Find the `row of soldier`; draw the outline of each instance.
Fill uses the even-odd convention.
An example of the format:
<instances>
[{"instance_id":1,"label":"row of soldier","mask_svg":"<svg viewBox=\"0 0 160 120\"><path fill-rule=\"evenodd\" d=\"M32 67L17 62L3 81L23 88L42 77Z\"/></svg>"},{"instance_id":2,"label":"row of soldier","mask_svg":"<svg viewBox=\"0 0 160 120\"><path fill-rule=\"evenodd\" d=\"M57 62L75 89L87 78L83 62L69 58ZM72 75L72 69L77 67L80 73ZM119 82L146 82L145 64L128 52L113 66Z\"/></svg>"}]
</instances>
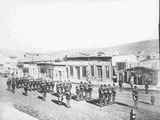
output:
<instances>
[{"instance_id":1,"label":"row of soldier","mask_svg":"<svg viewBox=\"0 0 160 120\"><path fill-rule=\"evenodd\" d=\"M13 93L15 92L15 88L24 88L24 95L28 95L28 91L35 91L35 90L43 94L43 100L45 100L47 93L52 92L52 93L56 91L59 103L60 105L63 101L65 96L66 98L67 107L70 107L70 100L72 96L71 92L72 86L71 82L70 81L66 82L59 82L55 83L54 81L49 82L40 80L37 81L25 79L18 79L13 77L12 79L9 78L7 82L8 89L11 89ZM114 103L116 94L115 88L110 85L105 85L105 84L100 86L98 91L99 95L99 101L100 105L105 105L111 103L111 102ZM92 82L80 82L75 88L76 97L78 101L81 100L91 100L92 96L93 86L91 83Z\"/></svg>"},{"instance_id":2,"label":"row of soldier","mask_svg":"<svg viewBox=\"0 0 160 120\"><path fill-rule=\"evenodd\" d=\"M80 84L76 86L76 96L78 101L81 100L85 100L83 99L87 100L90 100L92 97L92 92L93 88L92 90L93 87L90 81L88 82L80 82Z\"/></svg>"},{"instance_id":3,"label":"row of soldier","mask_svg":"<svg viewBox=\"0 0 160 120\"><path fill-rule=\"evenodd\" d=\"M115 89L113 85L112 87L109 83L109 85L103 84L101 85L100 86L98 91L99 95L99 102L100 106L106 105L112 103L116 102L115 101L116 94L116 90Z\"/></svg>"}]
</instances>

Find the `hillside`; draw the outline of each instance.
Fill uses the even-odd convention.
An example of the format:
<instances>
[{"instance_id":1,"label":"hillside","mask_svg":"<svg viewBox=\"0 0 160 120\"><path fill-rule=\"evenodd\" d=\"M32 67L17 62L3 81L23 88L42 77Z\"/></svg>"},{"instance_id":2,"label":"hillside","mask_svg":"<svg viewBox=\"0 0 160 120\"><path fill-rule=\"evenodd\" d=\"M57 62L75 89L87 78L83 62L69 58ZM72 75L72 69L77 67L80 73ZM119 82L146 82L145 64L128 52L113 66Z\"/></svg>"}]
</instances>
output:
<instances>
[{"instance_id":1,"label":"hillside","mask_svg":"<svg viewBox=\"0 0 160 120\"><path fill-rule=\"evenodd\" d=\"M140 55L146 56L147 55L158 53L159 49L159 41L157 40L148 40L144 41L132 43L121 45L116 46L112 47L103 48L89 49L75 49L60 51L53 52L49 52L45 53L45 55L53 56L55 58L61 58L65 56L65 55L70 56L89 56L87 55L93 56L97 56L97 53L99 53L103 55L109 56L118 55L125 55L129 54ZM1 56L17 58L23 58L25 51L14 50L4 49L0 49L0 52ZM42 56L41 55L38 57L44 57L44 56L44 52Z\"/></svg>"},{"instance_id":2,"label":"hillside","mask_svg":"<svg viewBox=\"0 0 160 120\"><path fill-rule=\"evenodd\" d=\"M62 57L66 55L69 56L84 56L85 54L88 55L95 56L99 52L107 56L119 55L123 55L132 54L137 55L139 54L145 56L152 54L158 53L159 49L159 41L157 40L148 40L144 41L138 42L126 44L112 47L105 48L89 49L77 49L73 50L61 51L49 53L51 55L53 55L57 57Z\"/></svg>"}]
</instances>

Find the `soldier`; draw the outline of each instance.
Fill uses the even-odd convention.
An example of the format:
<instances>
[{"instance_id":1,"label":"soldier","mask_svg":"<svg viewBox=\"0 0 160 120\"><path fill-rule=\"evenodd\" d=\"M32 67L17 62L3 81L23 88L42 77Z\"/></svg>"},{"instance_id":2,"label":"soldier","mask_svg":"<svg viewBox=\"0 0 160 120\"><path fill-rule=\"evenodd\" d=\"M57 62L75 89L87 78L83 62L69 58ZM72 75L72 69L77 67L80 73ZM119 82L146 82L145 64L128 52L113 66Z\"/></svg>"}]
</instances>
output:
<instances>
[{"instance_id":1,"label":"soldier","mask_svg":"<svg viewBox=\"0 0 160 120\"><path fill-rule=\"evenodd\" d=\"M112 103L115 103L116 91L114 87L114 85L111 90L112 90Z\"/></svg>"},{"instance_id":2,"label":"soldier","mask_svg":"<svg viewBox=\"0 0 160 120\"><path fill-rule=\"evenodd\" d=\"M83 100L84 88L83 82L80 82L80 87L79 85L80 89L80 100Z\"/></svg>"},{"instance_id":3,"label":"soldier","mask_svg":"<svg viewBox=\"0 0 160 120\"><path fill-rule=\"evenodd\" d=\"M88 87L89 91L89 99L93 98L92 97L92 83L89 81Z\"/></svg>"},{"instance_id":4,"label":"soldier","mask_svg":"<svg viewBox=\"0 0 160 120\"><path fill-rule=\"evenodd\" d=\"M24 95L27 96L28 94L28 83L27 79L24 83Z\"/></svg>"},{"instance_id":5,"label":"soldier","mask_svg":"<svg viewBox=\"0 0 160 120\"><path fill-rule=\"evenodd\" d=\"M148 91L149 85L147 81L145 81L145 94L148 94Z\"/></svg>"},{"instance_id":6,"label":"soldier","mask_svg":"<svg viewBox=\"0 0 160 120\"><path fill-rule=\"evenodd\" d=\"M76 86L76 97L79 102L80 99L80 91L79 86Z\"/></svg>"},{"instance_id":7,"label":"soldier","mask_svg":"<svg viewBox=\"0 0 160 120\"><path fill-rule=\"evenodd\" d=\"M29 88L28 89L30 92L32 88L32 82L33 81L29 80L28 85Z\"/></svg>"},{"instance_id":8,"label":"soldier","mask_svg":"<svg viewBox=\"0 0 160 120\"><path fill-rule=\"evenodd\" d=\"M83 85L84 89L84 97L87 101L88 97L88 85L85 81L84 83L84 87Z\"/></svg>"},{"instance_id":9,"label":"soldier","mask_svg":"<svg viewBox=\"0 0 160 120\"><path fill-rule=\"evenodd\" d=\"M54 93L54 88L55 84L53 80L51 83L51 88Z\"/></svg>"},{"instance_id":10,"label":"soldier","mask_svg":"<svg viewBox=\"0 0 160 120\"><path fill-rule=\"evenodd\" d=\"M66 104L69 109L71 107L70 103L71 97L71 92L69 86L68 86L65 91L66 99Z\"/></svg>"},{"instance_id":11,"label":"soldier","mask_svg":"<svg viewBox=\"0 0 160 120\"><path fill-rule=\"evenodd\" d=\"M138 93L137 86L134 86L133 91L132 89L132 94L135 108L137 108L138 100Z\"/></svg>"},{"instance_id":12,"label":"soldier","mask_svg":"<svg viewBox=\"0 0 160 120\"><path fill-rule=\"evenodd\" d=\"M108 95L109 93L108 98L108 103L112 102L111 101L112 91L110 83L108 86Z\"/></svg>"},{"instance_id":13,"label":"soldier","mask_svg":"<svg viewBox=\"0 0 160 120\"><path fill-rule=\"evenodd\" d=\"M69 90L73 89L72 88L72 84L70 80L68 82Z\"/></svg>"},{"instance_id":14,"label":"soldier","mask_svg":"<svg viewBox=\"0 0 160 120\"><path fill-rule=\"evenodd\" d=\"M34 91L36 87L36 82L37 81L33 80L33 85L31 86L33 86L32 90Z\"/></svg>"},{"instance_id":15,"label":"soldier","mask_svg":"<svg viewBox=\"0 0 160 120\"><path fill-rule=\"evenodd\" d=\"M102 84L99 88L98 92L99 94L99 102L100 106L103 106L103 93L104 95L103 90L103 86Z\"/></svg>"},{"instance_id":16,"label":"soldier","mask_svg":"<svg viewBox=\"0 0 160 120\"><path fill-rule=\"evenodd\" d=\"M41 86L42 90L43 98L44 102L46 100L47 92L47 83L45 82L43 82Z\"/></svg>"},{"instance_id":17,"label":"soldier","mask_svg":"<svg viewBox=\"0 0 160 120\"><path fill-rule=\"evenodd\" d=\"M62 104L63 100L63 88L62 83L59 83L57 86L57 91L59 104Z\"/></svg>"},{"instance_id":18,"label":"soldier","mask_svg":"<svg viewBox=\"0 0 160 120\"><path fill-rule=\"evenodd\" d=\"M11 85L12 87L12 92L15 93L16 82L14 77L12 77Z\"/></svg>"},{"instance_id":19,"label":"soldier","mask_svg":"<svg viewBox=\"0 0 160 120\"><path fill-rule=\"evenodd\" d=\"M19 79L17 78L15 78L16 86L16 88L19 88Z\"/></svg>"},{"instance_id":20,"label":"soldier","mask_svg":"<svg viewBox=\"0 0 160 120\"><path fill-rule=\"evenodd\" d=\"M153 93L151 93L151 104L154 105L155 103L155 95L154 97Z\"/></svg>"},{"instance_id":21,"label":"soldier","mask_svg":"<svg viewBox=\"0 0 160 120\"><path fill-rule=\"evenodd\" d=\"M7 80L7 89L10 90L11 88L11 78L10 76Z\"/></svg>"},{"instance_id":22,"label":"soldier","mask_svg":"<svg viewBox=\"0 0 160 120\"><path fill-rule=\"evenodd\" d=\"M109 94L108 88L104 83L103 88L103 96L102 94L103 98L103 102L105 106L106 105L108 104L108 100Z\"/></svg>"}]
</instances>

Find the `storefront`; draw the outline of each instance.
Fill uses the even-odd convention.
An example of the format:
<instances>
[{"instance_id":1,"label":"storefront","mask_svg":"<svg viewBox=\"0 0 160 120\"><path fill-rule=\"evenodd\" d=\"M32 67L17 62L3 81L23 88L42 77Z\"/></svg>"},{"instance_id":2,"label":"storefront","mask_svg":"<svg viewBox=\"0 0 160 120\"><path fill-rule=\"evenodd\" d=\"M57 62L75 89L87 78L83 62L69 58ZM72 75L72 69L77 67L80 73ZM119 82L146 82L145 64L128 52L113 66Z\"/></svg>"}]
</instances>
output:
<instances>
[{"instance_id":1,"label":"storefront","mask_svg":"<svg viewBox=\"0 0 160 120\"><path fill-rule=\"evenodd\" d=\"M125 73L127 77L127 81L124 82L129 83L132 76L133 78L134 76L134 84L140 85L144 85L144 84L146 80L149 84L153 85L157 85L158 83L158 71L148 68L144 67L136 67L128 69L127 69Z\"/></svg>"}]
</instances>

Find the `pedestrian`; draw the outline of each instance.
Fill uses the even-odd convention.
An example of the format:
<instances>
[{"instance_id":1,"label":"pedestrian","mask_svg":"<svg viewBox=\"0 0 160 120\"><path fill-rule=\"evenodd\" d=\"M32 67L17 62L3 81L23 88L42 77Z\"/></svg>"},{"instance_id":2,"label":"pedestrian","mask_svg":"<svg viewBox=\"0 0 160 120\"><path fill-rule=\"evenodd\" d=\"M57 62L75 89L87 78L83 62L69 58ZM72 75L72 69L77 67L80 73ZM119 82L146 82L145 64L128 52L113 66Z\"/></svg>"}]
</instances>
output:
<instances>
[{"instance_id":1,"label":"pedestrian","mask_svg":"<svg viewBox=\"0 0 160 120\"><path fill-rule=\"evenodd\" d=\"M103 98L103 102L105 106L106 105L108 104L108 99L109 95L108 92L109 94L107 86L108 85L104 84L102 90L103 88L103 96L102 94Z\"/></svg>"},{"instance_id":2,"label":"pedestrian","mask_svg":"<svg viewBox=\"0 0 160 120\"><path fill-rule=\"evenodd\" d=\"M71 97L71 90L70 92L69 88L67 88L65 93L66 97L66 104L69 109L71 107L70 103Z\"/></svg>"},{"instance_id":3,"label":"pedestrian","mask_svg":"<svg viewBox=\"0 0 160 120\"><path fill-rule=\"evenodd\" d=\"M112 103L115 103L116 93L116 91L114 87L112 87Z\"/></svg>"},{"instance_id":4,"label":"pedestrian","mask_svg":"<svg viewBox=\"0 0 160 120\"><path fill-rule=\"evenodd\" d=\"M154 97L153 93L151 93L151 104L154 105L155 103L155 95Z\"/></svg>"},{"instance_id":5,"label":"pedestrian","mask_svg":"<svg viewBox=\"0 0 160 120\"><path fill-rule=\"evenodd\" d=\"M63 100L63 92L62 83L57 83L57 88L58 100L58 104L62 104Z\"/></svg>"},{"instance_id":6,"label":"pedestrian","mask_svg":"<svg viewBox=\"0 0 160 120\"><path fill-rule=\"evenodd\" d=\"M132 75L130 79L130 83L131 89L133 89L134 81L134 76Z\"/></svg>"},{"instance_id":7,"label":"pedestrian","mask_svg":"<svg viewBox=\"0 0 160 120\"><path fill-rule=\"evenodd\" d=\"M83 82L80 82L80 87L79 85L80 89L80 100L83 100L84 88Z\"/></svg>"},{"instance_id":8,"label":"pedestrian","mask_svg":"<svg viewBox=\"0 0 160 120\"><path fill-rule=\"evenodd\" d=\"M25 81L24 84L24 95L27 96L28 96L28 81Z\"/></svg>"},{"instance_id":9,"label":"pedestrian","mask_svg":"<svg viewBox=\"0 0 160 120\"><path fill-rule=\"evenodd\" d=\"M11 90L11 78L10 76L7 80L7 89L10 90Z\"/></svg>"},{"instance_id":10,"label":"pedestrian","mask_svg":"<svg viewBox=\"0 0 160 120\"><path fill-rule=\"evenodd\" d=\"M99 90L98 88L99 98L99 103L102 108L103 105L103 96L104 94L103 89L103 85L100 85Z\"/></svg>"},{"instance_id":11,"label":"pedestrian","mask_svg":"<svg viewBox=\"0 0 160 120\"><path fill-rule=\"evenodd\" d=\"M88 87L89 91L89 99L93 98L92 97L92 89L93 91L92 87L92 83L89 81Z\"/></svg>"},{"instance_id":12,"label":"pedestrian","mask_svg":"<svg viewBox=\"0 0 160 120\"><path fill-rule=\"evenodd\" d=\"M148 94L148 91L149 85L147 81L145 81L145 94Z\"/></svg>"},{"instance_id":13,"label":"pedestrian","mask_svg":"<svg viewBox=\"0 0 160 120\"><path fill-rule=\"evenodd\" d=\"M42 88L43 100L45 101L46 100L47 92L47 85L44 81L42 84Z\"/></svg>"},{"instance_id":14,"label":"pedestrian","mask_svg":"<svg viewBox=\"0 0 160 120\"><path fill-rule=\"evenodd\" d=\"M130 114L130 120L136 120L136 113L132 110L134 109L131 109Z\"/></svg>"},{"instance_id":15,"label":"pedestrian","mask_svg":"<svg viewBox=\"0 0 160 120\"><path fill-rule=\"evenodd\" d=\"M88 97L88 85L85 81L83 85L84 91L84 96L83 96L85 99L86 101Z\"/></svg>"},{"instance_id":16,"label":"pedestrian","mask_svg":"<svg viewBox=\"0 0 160 120\"><path fill-rule=\"evenodd\" d=\"M132 94L135 108L138 108L138 91L137 86L134 86L133 91L132 89Z\"/></svg>"},{"instance_id":17,"label":"pedestrian","mask_svg":"<svg viewBox=\"0 0 160 120\"><path fill-rule=\"evenodd\" d=\"M11 84L12 88L12 92L15 93L16 83L15 79L14 78L13 76L12 79Z\"/></svg>"},{"instance_id":18,"label":"pedestrian","mask_svg":"<svg viewBox=\"0 0 160 120\"><path fill-rule=\"evenodd\" d=\"M79 102L80 98L80 91L79 86L76 86L76 98Z\"/></svg>"}]
</instances>

